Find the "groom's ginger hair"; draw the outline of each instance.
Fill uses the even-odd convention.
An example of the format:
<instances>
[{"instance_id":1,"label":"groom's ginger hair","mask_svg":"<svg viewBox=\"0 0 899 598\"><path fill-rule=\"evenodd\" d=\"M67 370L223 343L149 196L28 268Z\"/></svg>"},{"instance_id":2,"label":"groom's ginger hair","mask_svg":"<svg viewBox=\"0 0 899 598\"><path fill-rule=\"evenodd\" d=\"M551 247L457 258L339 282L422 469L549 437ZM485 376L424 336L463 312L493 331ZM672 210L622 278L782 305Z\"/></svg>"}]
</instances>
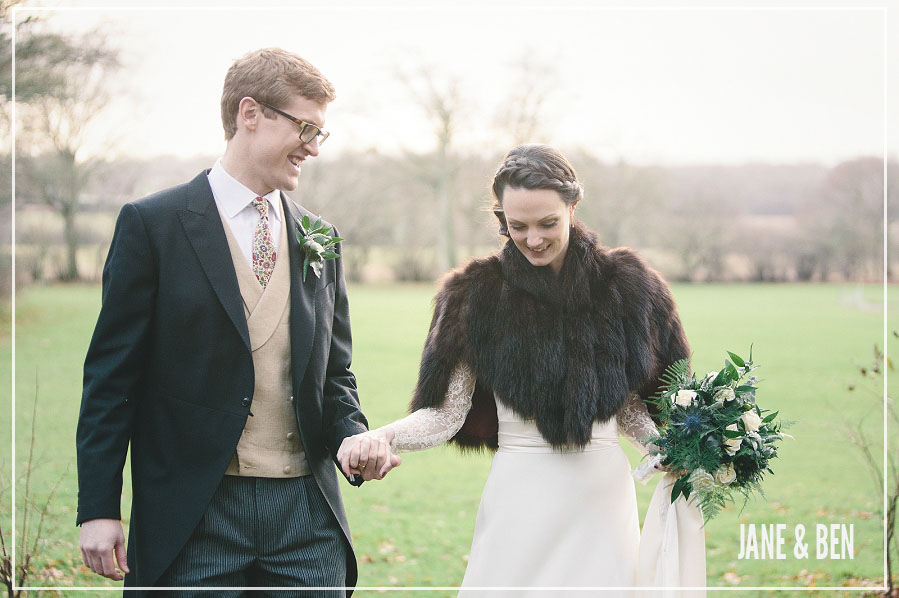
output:
<instances>
[{"instance_id":1,"label":"groom's ginger hair","mask_svg":"<svg viewBox=\"0 0 899 598\"><path fill-rule=\"evenodd\" d=\"M311 63L299 56L279 48L267 48L251 52L234 62L226 74L221 101L221 114L226 140L230 140L237 132L236 120L240 101L245 97L250 97L259 102L281 107L298 94L310 100L323 104L333 101L336 97L334 87ZM267 118L275 118L275 113L263 107L262 112Z\"/></svg>"}]
</instances>

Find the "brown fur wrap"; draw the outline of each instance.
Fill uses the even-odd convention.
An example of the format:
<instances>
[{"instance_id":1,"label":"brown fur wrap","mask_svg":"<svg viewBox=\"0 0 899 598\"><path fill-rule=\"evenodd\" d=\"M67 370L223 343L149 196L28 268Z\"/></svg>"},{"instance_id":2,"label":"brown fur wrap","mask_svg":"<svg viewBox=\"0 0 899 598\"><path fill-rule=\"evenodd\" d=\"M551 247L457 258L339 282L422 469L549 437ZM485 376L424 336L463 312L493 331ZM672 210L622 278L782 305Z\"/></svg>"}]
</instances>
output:
<instances>
[{"instance_id":1,"label":"brown fur wrap","mask_svg":"<svg viewBox=\"0 0 899 598\"><path fill-rule=\"evenodd\" d=\"M658 378L666 366L689 355L689 349L668 285L636 253L627 248L609 249L598 244L595 234L576 222L570 234L569 247L561 270L557 276L549 267L533 267L510 240L496 255L474 260L449 274L435 298L435 309L422 357L418 382L410 410L442 405L452 371L460 359L468 363L478 377L472 408L463 427L452 440L462 447L497 447L497 419L493 394L521 418L535 420L540 433L555 447L585 446L590 440L594 421L606 421L618 412L631 391L645 398L656 393Z\"/></svg>"}]
</instances>

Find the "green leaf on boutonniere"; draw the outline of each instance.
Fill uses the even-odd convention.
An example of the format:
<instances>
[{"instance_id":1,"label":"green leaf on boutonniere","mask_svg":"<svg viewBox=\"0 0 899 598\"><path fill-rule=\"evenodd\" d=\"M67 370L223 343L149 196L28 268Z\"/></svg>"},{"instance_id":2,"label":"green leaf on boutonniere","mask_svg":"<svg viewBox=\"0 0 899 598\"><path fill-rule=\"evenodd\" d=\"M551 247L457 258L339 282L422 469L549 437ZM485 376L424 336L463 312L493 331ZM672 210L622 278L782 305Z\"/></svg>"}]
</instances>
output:
<instances>
[{"instance_id":1,"label":"green leaf on boutonniere","mask_svg":"<svg viewBox=\"0 0 899 598\"><path fill-rule=\"evenodd\" d=\"M325 260L340 258L334 247L344 238L327 236L334 227L324 225L320 217L313 224L308 216L303 216L296 231L297 239L304 254L303 275L304 282L310 265L317 277L321 278L321 271Z\"/></svg>"},{"instance_id":2,"label":"green leaf on boutonniere","mask_svg":"<svg viewBox=\"0 0 899 598\"><path fill-rule=\"evenodd\" d=\"M307 271L310 262L310 258L307 254L304 259L303 268L303 274L302 279L305 284Z\"/></svg>"}]
</instances>

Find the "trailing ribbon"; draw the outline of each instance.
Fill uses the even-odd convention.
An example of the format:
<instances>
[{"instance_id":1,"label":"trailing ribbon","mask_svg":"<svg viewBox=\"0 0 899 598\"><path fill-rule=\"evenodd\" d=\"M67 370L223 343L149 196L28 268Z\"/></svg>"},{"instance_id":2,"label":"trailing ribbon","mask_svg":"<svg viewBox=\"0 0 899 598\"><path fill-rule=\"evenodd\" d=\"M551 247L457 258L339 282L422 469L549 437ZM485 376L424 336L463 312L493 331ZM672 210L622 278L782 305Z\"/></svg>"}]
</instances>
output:
<instances>
[{"instance_id":1,"label":"trailing ribbon","mask_svg":"<svg viewBox=\"0 0 899 598\"><path fill-rule=\"evenodd\" d=\"M681 496L672 505L671 500L671 490L676 477L668 473L657 483L641 533L637 573L637 586L666 588L660 591L638 590L636 594L637 598L705 598L705 589L682 591L682 587L706 587L705 538L702 513L695 503L689 503Z\"/></svg>"}]
</instances>

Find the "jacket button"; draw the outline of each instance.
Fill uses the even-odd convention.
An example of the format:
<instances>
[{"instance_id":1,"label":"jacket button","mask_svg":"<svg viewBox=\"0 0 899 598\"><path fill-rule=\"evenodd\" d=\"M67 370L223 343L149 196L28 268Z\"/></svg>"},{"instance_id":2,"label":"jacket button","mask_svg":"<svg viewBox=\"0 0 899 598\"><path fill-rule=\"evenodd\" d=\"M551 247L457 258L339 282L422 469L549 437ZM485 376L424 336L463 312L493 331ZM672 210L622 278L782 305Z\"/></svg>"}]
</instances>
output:
<instances>
[{"instance_id":1,"label":"jacket button","mask_svg":"<svg viewBox=\"0 0 899 598\"><path fill-rule=\"evenodd\" d=\"M246 407L247 406L250 404L250 400L249 397L245 397L242 401L242 405Z\"/></svg>"}]
</instances>

